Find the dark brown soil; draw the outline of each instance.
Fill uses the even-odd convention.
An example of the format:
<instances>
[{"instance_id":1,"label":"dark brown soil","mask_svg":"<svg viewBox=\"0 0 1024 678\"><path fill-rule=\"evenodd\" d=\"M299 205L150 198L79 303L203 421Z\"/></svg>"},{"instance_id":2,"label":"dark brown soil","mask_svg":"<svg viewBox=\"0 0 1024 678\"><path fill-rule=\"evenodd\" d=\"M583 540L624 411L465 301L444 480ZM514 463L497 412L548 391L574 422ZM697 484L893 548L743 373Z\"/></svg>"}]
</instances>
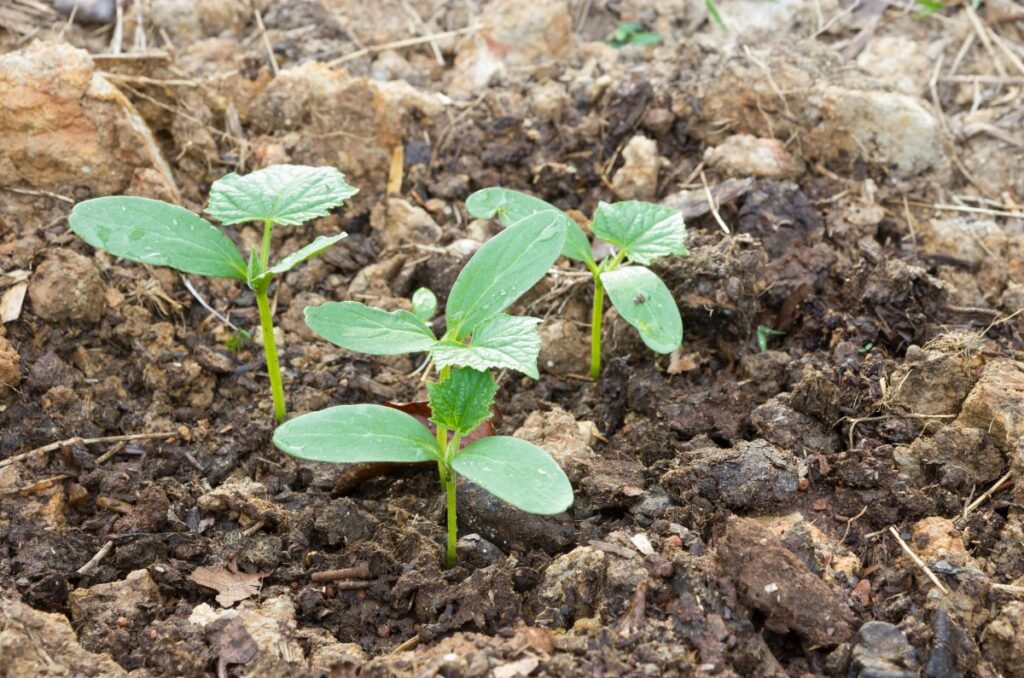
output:
<instances>
[{"instance_id":1,"label":"dark brown soil","mask_svg":"<svg viewBox=\"0 0 1024 678\"><path fill-rule=\"evenodd\" d=\"M410 35L381 17L357 20L366 2L258 2L281 73L274 77L253 16L227 1L176 14L155 0L141 19L152 45L172 40L169 59L99 60L151 130L172 174L173 191L147 161L122 150L111 162L125 174L118 189L60 174L47 136L0 102L0 132L38 141L36 174L29 175L14 141L0 142L0 298L27 277L28 294L0 338L0 675L110 675L104 654L133 675L458 676L847 676L1024 676L1024 375L1021 270L1024 235L1020 84L962 85L951 75L931 95L927 86L936 58L950 64L974 29L962 6L930 18L894 10L826 7L823 21L806 2L784 17L762 8L775 43L739 17L730 38L682 3L567 3L573 45L552 59L532 58L529 50L563 49L526 31L514 45L441 39L442 68L426 44L346 61L347 73L315 63ZM269 393L259 345L228 349L231 330L197 302L176 273L128 264L92 250L67 231L70 202L108 192L173 197L198 210L213 179L275 162L335 164L361 189L357 201L315 224L277 231L275 252L292 251L316 235L344 229L350 238L276 283L276 305L290 410L302 412L345 403L417 400L424 395L417 357L373 358L331 347L303 327L302 308L326 300L355 299L387 308L406 307L415 288L428 285L443 301L473 242L495 231L469 218L462 202L475 189L498 184L525 190L586 216L601 202L638 196L678 206L687 214L691 256L656 261L685 318L686 338L676 355L657 357L611 312L601 381L583 379L590 292L584 276L562 262L516 309L545 318L544 332L567 320L541 358L541 380L500 374L500 432L529 438L557 452L576 489L576 505L561 517L522 515L474 486L460 485L460 563L443 570L444 504L431 468L344 469L287 458L272 447ZM845 142L822 96L846 112L862 92L922 109L936 125L936 148L909 148L910 170L896 157L906 140ZM703 155L736 133L776 139L795 168L774 176ZM258 325L253 295L239 283L190 278L199 296L241 328ZM1019 60L999 64L1018 80L1024 18L988 1L979 22ZM50 630L16 602L70 619L81 659L44 663ZM615 50L597 42L623 20L642 20L666 36L665 46ZM229 614L193 576L206 565L237 586L247 573L257 584ZM469 4L408 2L436 32L467 26ZM486 47L509 69L466 96L466 61ZM71 24L62 39L97 54L106 52L111 30ZM971 37L959 74L998 75L989 54ZM646 187L633 144L638 135L655 142L654 186ZM889 49L906 57L904 70L882 79L878 64ZM726 234L707 207L701 170L717 196ZM385 194L395 148L402 151L398 194ZM5 53L26 49L28 37L0 29ZM41 17L39 35L55 43L63 20ZM153 432L167 434L102 443L81 440ZM125 20L126 47L140 17L134 5ZM60 83L61 60L36 75ZM244 227L231 232L247 248L257 233ZM756 11L739 1L721 3L725 13Z\"/></svg>"}]
</instances>

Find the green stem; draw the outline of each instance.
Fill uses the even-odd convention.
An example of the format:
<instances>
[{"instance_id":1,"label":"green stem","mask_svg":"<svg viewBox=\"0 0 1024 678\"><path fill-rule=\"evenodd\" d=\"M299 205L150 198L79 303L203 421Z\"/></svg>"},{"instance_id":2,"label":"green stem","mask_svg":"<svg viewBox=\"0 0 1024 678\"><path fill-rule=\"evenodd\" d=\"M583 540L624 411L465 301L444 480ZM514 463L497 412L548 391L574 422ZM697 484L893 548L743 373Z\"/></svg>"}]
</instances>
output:
<instances>
[{"instance_id":1,"label":"green stem","mask_svg":"<svg viewBox=\"0 0 1024 678\"><path fill-rule=\"evenodd\" d=\"M447 471L445 481L445 487L447 498L447 544L445 560L445 566L448 570L455 565L457 557L457 527L456 504L456 484L455 472L449 468Z\"/></svg>"},{"instance_id":2,"label":"green stem","mask_svg":"<svg viewBox=\"0 0 1024 678\"><path fill-rule=\"evenodd\" d=\"M591 326L591 352L590 375L593 380L599 379L601 368L601 344L603 309L604 295L604 289L603 284L598 276L595 276L595 288L592 311Z\"/></svg>"},{"instance_id":3,"label":"green stem","mask_svg":"<svg viewBox=\"0 0 1024 678\"><path fill-rule=\"evenodd\" d=\"M281 375L277 353L271 311L266 287L255 290L259 313L266 363L271 386L274 408L275 422L280 423L284 420L286 413L286 408Z\"/></svg>"},{"instance_id":4,"label":"green stem","mask_svg":"<svg viewBox=\"0 0 1024 678\"><path fill-rule=\"evenodd\" d=\"M264 271L269 267L269 252L270 248L273 223L271 220L264 220L264 229L260 254L260 260Z\"/></svg>"}]
</instances>

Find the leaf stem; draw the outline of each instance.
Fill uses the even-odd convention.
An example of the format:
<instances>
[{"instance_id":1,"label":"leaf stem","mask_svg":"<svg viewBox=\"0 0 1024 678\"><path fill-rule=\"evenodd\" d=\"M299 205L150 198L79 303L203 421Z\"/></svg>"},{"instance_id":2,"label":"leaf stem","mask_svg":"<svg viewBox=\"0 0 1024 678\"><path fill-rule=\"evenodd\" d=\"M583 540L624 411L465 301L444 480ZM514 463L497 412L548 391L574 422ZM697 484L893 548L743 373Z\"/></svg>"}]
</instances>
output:
<instances>
[{"instance_id":1,"label":"leaf stem","mask_svg":"<svg viewBox=\"0 0 1024 678\"><path fill-rule=\"evenodd\" d=\"M601 365L601 348L602 326L604 295L604 287L599 276L595 275L595 288L592 311L591 326L591 352L590 373L591 379L596 381L600 377Z\"/></svg>"},{"instance_id":2,"label":"leaf stem","mask_svg":"<svg viewBox=\"0 0 1024 678\"><path fill-rule=\"evenodd\" d=\"M447 544L445 560L445 565L446 569L450 569L455 565L457 557L457 530L456 501L456 490L455 473L450 467L447 471L445 481L445 487L447 498Z\"/></svg>"},{"instance_id":3,"label":"leaf stem","mask_svg":"<svg viewBox=\"0 0 1024 678\"><path fill-rule=\"evenodd\" d=\"M275 421L280 424L284 419L286 414L286 408L283 387L274 334L274 330L268 296L268 285L255 290L256 298L259 312L266 363L272 391Z\"/></svg>"},{"instance_id":4,"label":"leaf stem","mask_svg":"<svg viewBox=\"0 0 1024 678\"><path fill-rule=\"evenodd\" d=\"M260 254L260 260L262 264L262 268L265 272L269 265L269 250L270 250L273 221L271 220L264 220L264 229Z\"/></svg>"}]
</instances>

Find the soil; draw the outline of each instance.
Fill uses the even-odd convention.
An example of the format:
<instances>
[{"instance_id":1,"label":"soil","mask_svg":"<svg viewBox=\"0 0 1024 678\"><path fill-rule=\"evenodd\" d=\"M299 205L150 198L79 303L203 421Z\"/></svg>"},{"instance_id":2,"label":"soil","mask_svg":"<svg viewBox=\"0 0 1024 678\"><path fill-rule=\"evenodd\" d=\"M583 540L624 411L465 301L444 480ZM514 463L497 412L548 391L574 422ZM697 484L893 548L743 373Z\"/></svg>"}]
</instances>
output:
<instances>
[{"instance_id":1,"label":"soil","mask_svg":"<svg viewBox=\"0 0 1024 678\"><path fill-rule=\"evenodd\" d=\"M0 485L0 675L242 676L1024 676L1024 208L1024 10L1008 0L926 14L881 3L720 1L724 32L699 2L305 1L128 2L120 21L104 2L83 2L73 21L42 4L15 1L0 17ZM567 471L577 496L568 514L546 517L521 514L471 484L460 485L459 563L443 569L444 506L434 471L416 467L339 467L298 461L276 452L261 346L236 337L198 298L243 329L258 325L253 294L238 282L183 277L96 253L68 231L66 217L75 200L120 192L172 200L199 211L214 179L280 162L336 165L361 191L353 202L314 224L276 230L274 250L284 255L322 233L349 232L346 241L277 281L274 292L288 402L293 414L356 402L415 401L425 395L417 356L370 358L327 345L303 326L302 308L328 300L356 299L388 309L409 308L414 289L428 285L443 302L463 262L497 227L468 217L463 201L475 189L498 184L530 191L585 221L599 202L633 198L673 205L687 216L690 255L655 262L684 315L686 337L677 353L658 357L610 310L602 379L587 380L588 276L564 261L513 310L544 317L540 381L502 372L497 429L543 444ZM622 21L639 21L664 38L660 45L613 48L603 42ZM260 236L244 226L229 232L245 250ZM435 38L377 49L424 34Z\"/></svg>"}]
</instances>

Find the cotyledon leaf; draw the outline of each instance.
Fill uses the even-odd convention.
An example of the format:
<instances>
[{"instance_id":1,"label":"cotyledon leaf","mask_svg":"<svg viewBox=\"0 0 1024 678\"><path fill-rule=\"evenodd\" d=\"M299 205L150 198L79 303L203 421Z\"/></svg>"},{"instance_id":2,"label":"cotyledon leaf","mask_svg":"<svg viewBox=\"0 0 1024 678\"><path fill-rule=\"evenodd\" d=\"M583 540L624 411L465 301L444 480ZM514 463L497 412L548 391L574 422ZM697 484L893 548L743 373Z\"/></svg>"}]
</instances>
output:
<instances>
[{"instance_id":1,"label":"cotyledon leaf","mask_svg":"<svg viewBox=\"0 0 1024 678\"><path fill-rule=\"evenodd\" d=\"M447 324L450 333L458 340L470 334L483 322L500 313L540 280L558 257L564 242L566 229L555 212L538 212L522 219L487 241L468 262L455 281L448 298L446 310Z\"/></svg>"},{"instance_id":2,"label":"cotyledon leaf","mask_svg":"<svg viewBox=\"0 0 1024 678\"><path fill-rule=\"evenodd\" d=\"M500 187L491 187L476 191L468 197L465 204L471 215L477 218L488 218L497 217L504 226L508 226L530 215L544 211L555 211L566 226L566 239L562 249L562 254L570 258L590 264L595 264L590 243L585 233L573 219L557 208L543 200L521 192Z\"/></svg>"},{"instance_id":3,"label":"cotyledon leaf","mask_svg":"<svg viewBox=\"0 0 1024 678\"><path fill-rule=\"evenodd\" d=\"M304 313L307 326L318 335L337 345L350 350L376 355L395 355L405 353L428 351L437 341L430 327L413 313L405 310L390 312L368 306L359 302L341 302L328 302L319 306L306 307Z\"/></svg>"},{"instance_id":4,"label":"cotyledon leaf","mask_svg":"<svg viewBox=\"0 0 1024 678\"><path fill-rule=\"evenodd\" d=\"M246 263L230 238L211 223L184 208L161 201L131 196L111 196L87 200L76 205L67 219L72 230L92 246L128 260L158 266L166 266L186 273L246 280Z\"/></svg>"},{"instance_id":5,"label":"cotyledon leaf","mask_svg":"<svg viewBox=\"0 0 1024 678\"><path fill-rule=\"evenodd\" d=\"M557 514L566 510L573 502L572 486L565 474L555 461L541 448L524 440L506 436L493 436L478 440L467 446L455 456L452 466L456 472L479 485L502 500L526 512L545 515Z\"/></svg>"},{"instance_id":6,"label":"cotyledon leaf","mask_svg":"<svg viewBox=\"0 0 1024 678\"><path fill-rule=\"evenodd\" d=\"M279 426L273 436L274 445L289 455L303 459L336 463L382 462L414 462L431 461L439 457L439 447L431 432L412 416L395 409L378 405L361 404L337 406L299 416Z\"/></svg>"},{"instance_id":7,"label":"cotyledon leaf","mask_svg":"<svg viewBox=\"0 0 1024 678\"><path fill-rule=\"evenodd\" d=\"M669 290L656 274L643 266L628 266L601 274L601 280L607 291L611 301L624 320L637 329L646 346L659 353L670 353L681 345L683 331L682 320L676 303Z\"/></svg>"},{"instance_id":8,"label":"cotyledon leaf","mask_svg":"<svg viewBox=\"0 0 1024 678\"><path fill-rule=\"evenodd\" d=\"M243 176L231 172L212 184L206 212L225 225L251 221L269 221L281 225L299 225L316 218L328 215L331 210L359 191L346 182L342 173L333 167L317 167L283 164L270 166Z\"/></svg>"}]
</instances>

